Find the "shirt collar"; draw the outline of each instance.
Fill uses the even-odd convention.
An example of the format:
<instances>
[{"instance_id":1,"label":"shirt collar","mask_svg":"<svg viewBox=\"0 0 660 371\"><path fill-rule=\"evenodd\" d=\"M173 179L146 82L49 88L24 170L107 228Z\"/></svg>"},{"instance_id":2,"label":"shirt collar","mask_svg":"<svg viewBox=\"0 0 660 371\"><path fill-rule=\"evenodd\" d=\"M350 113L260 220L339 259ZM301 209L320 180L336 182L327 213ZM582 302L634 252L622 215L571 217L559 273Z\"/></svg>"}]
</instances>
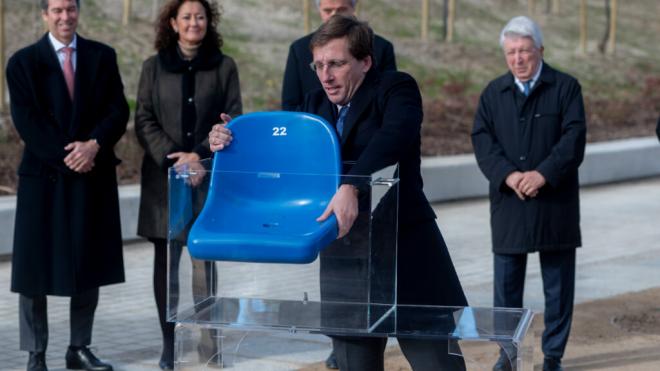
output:
<instances>
[{"instance_id":1,"label":"shirt collar","mask_svg":"<svg viewBox=\"0 0 660 371\"><path fill-rule=\"evenodd\" d=\"M539 63L539 66L535 74L529 81L530 82L529 86L530 92L539 78L541 74L541 72L543 68L543 63L542 59ZM518 78L514 76L514 80L516 85L517 85L521 92L524 91L523 82L518 79Z\"/></svg>"},{"instance_id":2,"label":"shirt collar","mask_svg":"<svg viewBox=\"0 0 660 371\"><path fill-rule=\"evenodd\" d=\"M335 104L336 108L337 108L337 112L340 112L343 107L346 106L348 108L350 108L351 103L349 102L348 104L344 105Z\"/></svg>"},{"instance_id":3,"label":"shirt collar","mask_svg":"<svg viewBox=\"0 0 660 371\"><path fill-rule=\"evenodd\" d=\"M76 50L77 46L77 35L75 34L70 44L66 45L62 43L58 40L49 32L48 35L50 41L52 45L56 52L58 52L63 48L68 46L75 50Z\"/></svg>"}]
</instances>

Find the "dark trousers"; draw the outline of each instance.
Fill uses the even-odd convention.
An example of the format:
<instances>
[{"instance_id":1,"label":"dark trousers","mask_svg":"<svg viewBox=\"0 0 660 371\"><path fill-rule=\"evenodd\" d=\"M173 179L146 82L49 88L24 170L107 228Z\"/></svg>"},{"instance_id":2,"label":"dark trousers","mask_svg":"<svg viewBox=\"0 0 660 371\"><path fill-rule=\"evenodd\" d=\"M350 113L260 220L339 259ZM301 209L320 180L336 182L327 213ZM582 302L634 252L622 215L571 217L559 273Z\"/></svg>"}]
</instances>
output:
<instances>
[{"instance_id":1,"label":"dark trousers","mask_svg":"<svg viewBox=\"0 0 660 371\"><path fill-rule=\"evenodd\" d=\"M49 334L48 329L47 304L47 299L46 295L30 296L21 295L19 297L19 315L20 349L32 352L45 352L47 347ZM92 329L95 310L97 306L100 291L96 288L71 297L70 306L70 345L78 347L87 346L91 343Z\"/></svg>"},{"instance_id":2,"label":"dark trousers","mask_svg":"<svg viewBox=\"0 0 660 371\"><path fill-rule=\"evenodd\" d=\"M575 278L575 249L539 253L545 300L544 322L545 327L542 337L542 350L546 358L561 359L564 353L571 327L574 300ZM494 307L522 308L523 304L523 296L527 259L527 254L494 254Z\"/></svg>"},{"instance_id":3,"label":"dark trousers","mask_svg":"<svg viewBox=\"0 0 660 371\"><path fill-rule=\"evenodd\" d=\"M449 354L449 345L447 340L426 340L399 338L398 342L404 355L414 371L462 371L466 369L465 363L461 356ZM340 371L384 371L384 352L387 342L387 338L366 338L333 338L333 346ZM457 349L459 345L455 344L453 348Z\"/></svg>"},{"instance_id":4,"label":"dark trousers","mask_svg":"<svg viewBox=\"0 0 660 371\"><path fill-rule=\"evenodd\" d=\"M400 227L398 236L397 275L398 304L419 305L441 305L466 306L467 302L444 241L435 220L428 220ZM386 244L395 237L389 229L379 230L377 223L377 212L370 226L368 218L357 220L349 236L350 242L342 241L321 253L321 297L327 301L348 301L359 302L367 297L368 283L371 284L370 298L380 299L373 283L360 278L366 270L370 260L366 250L369 240L360 241L371 237L371 249L396 248ZM450 348L449 340L441 340L398 338L398 342L405 357L414 371L462 371L466 369L463 357L449 354L450 349L459 350L458 344L454 342ZM374 337L342 337L332 337L334 351L341 371L384 371L384 355L387 339Z\"/></svg>"}]
</instances>

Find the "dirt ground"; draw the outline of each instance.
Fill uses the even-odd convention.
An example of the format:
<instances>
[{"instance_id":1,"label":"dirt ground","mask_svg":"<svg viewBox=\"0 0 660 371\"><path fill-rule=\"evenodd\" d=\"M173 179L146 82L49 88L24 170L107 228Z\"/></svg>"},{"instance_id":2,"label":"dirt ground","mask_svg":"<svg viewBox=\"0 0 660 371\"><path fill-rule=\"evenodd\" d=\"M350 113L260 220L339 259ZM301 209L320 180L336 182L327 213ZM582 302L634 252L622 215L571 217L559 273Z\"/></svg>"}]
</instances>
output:
<instances>
[{"instance_id":1,"label":"dirt ground","mask_svg":"<svg viewBox=\"0 0 660 371\"><path fill-rule=\"evenodd\" d=\"M575 306L571 336L563 362L565 370L660 371L660 287L647 290L580 304ZM490 370L498 355L498 350L493 343L460 343L469 370ZM540 342L543 326L542 314L537 314L529 334L534 337L534 370L541 370L543 357ZM407 371L411 369L397 346L386 349L386 371ZM318 363L305 368L300 371L326 371L325 365Z\"/></svg>"}]
</instances>

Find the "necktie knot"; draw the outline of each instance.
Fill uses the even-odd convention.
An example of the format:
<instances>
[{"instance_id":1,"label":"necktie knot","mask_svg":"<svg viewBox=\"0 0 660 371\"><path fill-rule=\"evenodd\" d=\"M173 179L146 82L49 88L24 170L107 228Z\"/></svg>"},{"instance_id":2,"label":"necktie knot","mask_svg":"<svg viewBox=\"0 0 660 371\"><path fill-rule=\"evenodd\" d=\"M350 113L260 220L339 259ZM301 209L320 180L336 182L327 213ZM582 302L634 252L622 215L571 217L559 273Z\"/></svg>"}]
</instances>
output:
<instances>
[{"instance_id":1,"label":"necktie knot","mask_svg":"<svg viewBox=\"0 0 660 371\"><path fill-rule=\"evenodd\" d=\"M73 48L71 47L64 47L61 49L65 55L65 57L70 58L72 54L73 50Z\"/></svg>"},{"instance_id":2,"label":"necktie knot","mask_svg":"<svg viewBox=\"0 0 660 371\"><path fill-rule=\"evenodd\" d=\"M528 81L523 82L523 92L525 96L529 96L531 88L531 80L526 80Z\"/></svg>"}]
</instances>

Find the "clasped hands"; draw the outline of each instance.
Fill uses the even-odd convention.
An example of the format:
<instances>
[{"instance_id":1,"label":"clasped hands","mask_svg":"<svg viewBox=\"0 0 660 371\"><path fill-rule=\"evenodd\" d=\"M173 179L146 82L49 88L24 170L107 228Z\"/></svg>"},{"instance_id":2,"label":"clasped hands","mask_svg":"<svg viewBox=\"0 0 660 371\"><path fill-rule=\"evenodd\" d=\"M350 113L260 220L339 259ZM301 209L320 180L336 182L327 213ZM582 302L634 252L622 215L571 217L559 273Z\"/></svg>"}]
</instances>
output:
<instances>
[{"instance_id":1,"label":"clasped hands","mask_svg":"<svg viewBox=\"0 0 660 371\"><path fill-rule=\"evenodd\" d=\"M358 201L357 197L358 193L357 188L352 185L346 184L342 184L339 188L331 200L323 213L315 221L322 222L326 220L333 214L336 216L338 227L338 234L337 238L342 238L349 232L358 214ZM216 152L222 150L231 144L233 138L230 130L226 128L226 124L231 121L231 116L222 113L221 118L224 123L214 125L209 135L209 144L212 152Z\"/></svg>"},{"instance_id":2,"label":"clasped hands","mask_svg":"<svg viewBox=\"0 0 660 371\"><path fill-rule=\"evenodd\" d=\"M71 151L65 156L64 161L65 165L71 170L78 173L86 173L92 170L95 164L94 160L100 148L99 144L93 139L86 141L76 141L68 144L63 148L67 151Z\"/></svg>"},{"instance_id":3,"label":"clasped hands","mask_svg":"<svg viewBox=\"0 0 660 371\"><path fill-rule=\"evenodd\" d=\"M528 197L533 198L537 196L539 191L546 183L545 177L539 172L535 170L524 172L516 171L508 175L505 181L506 185L514 191L520 200L524 200Z\"/></svg>"}]
</instances>

